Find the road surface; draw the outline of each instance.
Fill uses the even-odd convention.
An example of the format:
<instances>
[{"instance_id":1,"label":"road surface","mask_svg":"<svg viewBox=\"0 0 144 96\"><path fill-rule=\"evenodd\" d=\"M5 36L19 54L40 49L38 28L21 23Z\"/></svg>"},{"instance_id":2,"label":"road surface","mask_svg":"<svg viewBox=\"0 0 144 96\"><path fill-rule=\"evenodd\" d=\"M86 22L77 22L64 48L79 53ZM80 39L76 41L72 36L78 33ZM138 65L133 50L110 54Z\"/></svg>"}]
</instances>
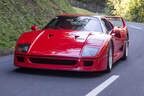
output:
<instances>
[{"instance_id":1,"label":"road surface","mask_svg":"<svg viewBox=\"0 0 144 96\"><path fill-rule=\"evenodd\" d=\"M94 74L88 73L75 72L59 71L42 70L34 69L20 69L13 66L13 55L8 56L0 57L0 96L144 96L144 24L140 23L133 23L127 22L128 26L130 38L130 42L129 55L127 60L125 61L118 61L114 66L111 73L109 73L99 72Z\"/></svg>"}]
</instances>

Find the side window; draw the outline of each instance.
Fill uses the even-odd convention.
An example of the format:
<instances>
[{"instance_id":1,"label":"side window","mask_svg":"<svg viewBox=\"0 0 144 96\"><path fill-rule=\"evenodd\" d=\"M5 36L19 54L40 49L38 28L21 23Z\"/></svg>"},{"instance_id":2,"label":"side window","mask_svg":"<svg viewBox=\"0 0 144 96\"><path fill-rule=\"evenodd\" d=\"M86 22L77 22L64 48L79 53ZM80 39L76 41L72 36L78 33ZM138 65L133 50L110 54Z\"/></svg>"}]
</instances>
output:
<instances>
[{"instance_id":1,"label":"side window","mask_svg":"<svg viewBox=\"0 0 144 96\"><path fill-rule=\"evenodd\" d=\"M111 25L106 19L102 19L102 23L103 23L107 32L111 31L113 29Z\"/></svg>"}]
</instances>

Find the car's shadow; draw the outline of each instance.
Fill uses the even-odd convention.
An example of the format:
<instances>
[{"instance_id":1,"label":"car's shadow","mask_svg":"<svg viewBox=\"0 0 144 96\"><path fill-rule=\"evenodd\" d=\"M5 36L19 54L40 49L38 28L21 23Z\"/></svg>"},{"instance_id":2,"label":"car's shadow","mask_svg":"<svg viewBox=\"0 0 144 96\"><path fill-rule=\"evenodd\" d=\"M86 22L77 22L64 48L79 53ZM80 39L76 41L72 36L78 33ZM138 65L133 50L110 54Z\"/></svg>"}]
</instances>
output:
<instances>
[{"instance_id":1,"label":"car's shadow","mask_svg":"<svg viewBox=\"0 0 144 96\"><path fill-rule=\"evenodd\" d=\"M39 69L24 68L17 68L13 71L17 73L27 74L34 75L49 76L53 76L64 77L68 77L83 78L87 78L100 77L105 75L107 73L105 71L99 72L83 72L69 71L54 70Z\"/></svg>"},{"instance_id":2,"label":"car's shadow","mask_svg":"<svg viewBox=\"0 0 144 96\"><path fill-rule=\"evenodd\" d=\"M118 60L114 63L112 67L112 71L116 68L121 64L124 64L121 62L125 62L125 60L120 60L122 59Z\"/></svg>"}]
</instances>

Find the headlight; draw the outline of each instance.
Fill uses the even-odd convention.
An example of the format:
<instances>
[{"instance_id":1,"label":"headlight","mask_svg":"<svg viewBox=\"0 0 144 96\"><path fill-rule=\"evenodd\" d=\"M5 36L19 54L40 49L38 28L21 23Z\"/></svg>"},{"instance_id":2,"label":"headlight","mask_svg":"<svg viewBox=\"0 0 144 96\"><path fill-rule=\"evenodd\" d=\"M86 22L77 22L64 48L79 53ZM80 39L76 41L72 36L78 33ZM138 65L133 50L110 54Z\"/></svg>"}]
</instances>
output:
<instances>
[{"instance_id":1,"label":"headlight","mask_svg":"<svg viewBox=\"0 0 144 96\"><path fill-rule=\"evenodd\" d=\"M99 48L96 48L88 46L84 46L82 53L82 56L96 56L97 52L98 54Z\"/></svg>"},{"instance_id":2,"label":"headlight","mask_svg":"<svg viewBox=\"0 0 144 96\"><path fill-rule=\"evenodd\" d=\"M26 53L28 51L30 44L19 44L16 49L17 52L22 52Z\"/></svg>"}]
</instances>

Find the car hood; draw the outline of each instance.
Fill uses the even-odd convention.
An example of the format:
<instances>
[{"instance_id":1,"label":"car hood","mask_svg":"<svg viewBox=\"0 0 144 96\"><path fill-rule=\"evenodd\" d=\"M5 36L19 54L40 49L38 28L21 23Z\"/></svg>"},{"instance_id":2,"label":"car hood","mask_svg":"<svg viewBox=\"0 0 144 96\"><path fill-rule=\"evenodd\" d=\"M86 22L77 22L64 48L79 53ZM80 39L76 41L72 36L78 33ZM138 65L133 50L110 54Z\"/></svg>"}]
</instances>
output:
<instances>
[{"instance_id":1,"label":"car hood","mask_svg":"<svg viewBox=\"0 0 144 96\"><path fill-rule=\"evenodd\" d=\"M50 56L64 56L75 57L79 57L81 56L81 52L84 46L86 45L90 45L100 47L104 42L106 36L102 33L98 32L92 32L82 31L64 30L52 30L48 29L50 30L42 30L35 38L31 44L31 45L27 54L30 55Z\"/></svg>"}]
</instances>

